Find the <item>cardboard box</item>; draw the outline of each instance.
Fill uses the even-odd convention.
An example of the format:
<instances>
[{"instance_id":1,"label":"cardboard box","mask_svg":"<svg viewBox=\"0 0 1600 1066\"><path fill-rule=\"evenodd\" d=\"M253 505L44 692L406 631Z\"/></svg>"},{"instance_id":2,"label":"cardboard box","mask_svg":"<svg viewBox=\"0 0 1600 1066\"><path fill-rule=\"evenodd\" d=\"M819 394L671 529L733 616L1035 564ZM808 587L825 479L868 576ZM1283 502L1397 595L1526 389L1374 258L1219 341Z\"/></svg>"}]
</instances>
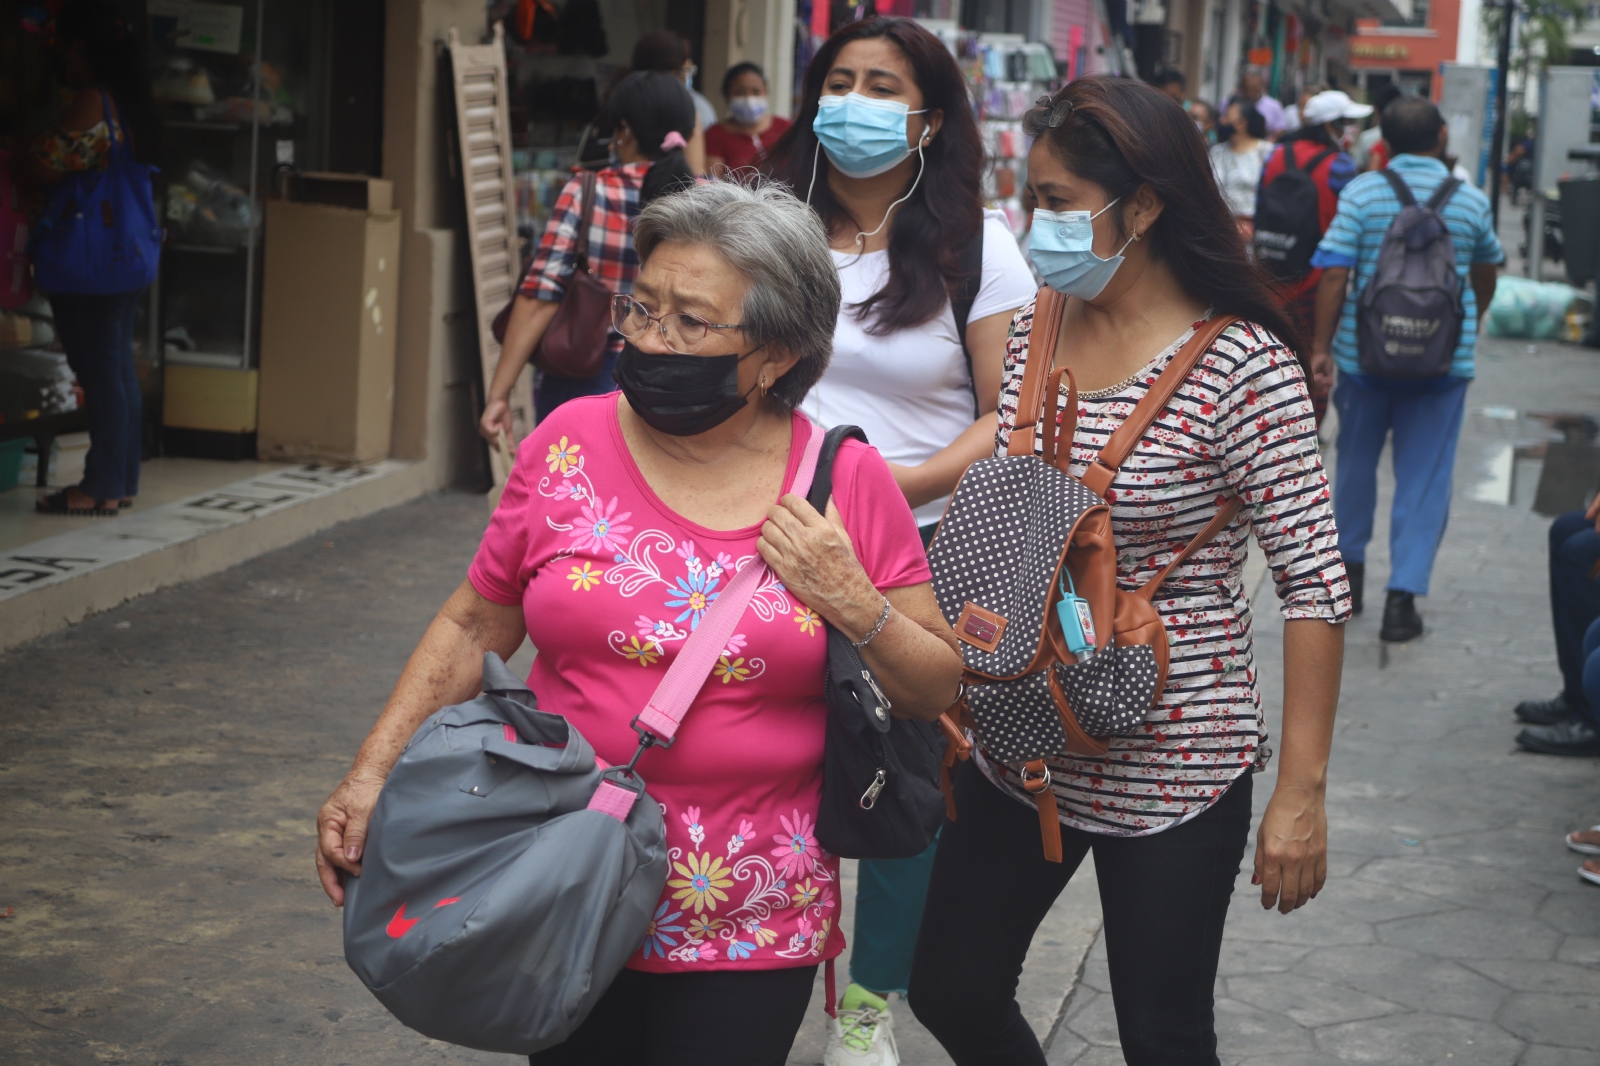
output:
<instances>
[{"instance_id":1,"label":"cardboard box","mask_svg":"<svg viewBox=\"0 0 1600 1066\"><path fill-rule=\"evenodd\" d=\"M399 211L368 211L327 205L268 201L266 216L260 355L259 459L278 461L322 461L350 465L386 458L391 441L401 222Z\"/></svg>"},{"instance_id":2,"label":"cardboard box","mask_svg":"<svg viewBox=\"0 0 1600 1066\"><path fill-rule=\"evenodd\" d=\"M258 371L191 366L168 363L164 370L163 403L163 426L230 433L250 433L257 429Z\"/></svg>"},{"instance_id":3,"label":"cardboard box","mask_svg":"<svg viewBox=\"0 0 1600 1066\"><path fill-rule=\"evenodd\" d=\"M324 204L368 211L388 211L393 209L392 181L362 175L327 172L303 172L298 177L296 187L296 202Z\"/></svg>"}]
</instances>

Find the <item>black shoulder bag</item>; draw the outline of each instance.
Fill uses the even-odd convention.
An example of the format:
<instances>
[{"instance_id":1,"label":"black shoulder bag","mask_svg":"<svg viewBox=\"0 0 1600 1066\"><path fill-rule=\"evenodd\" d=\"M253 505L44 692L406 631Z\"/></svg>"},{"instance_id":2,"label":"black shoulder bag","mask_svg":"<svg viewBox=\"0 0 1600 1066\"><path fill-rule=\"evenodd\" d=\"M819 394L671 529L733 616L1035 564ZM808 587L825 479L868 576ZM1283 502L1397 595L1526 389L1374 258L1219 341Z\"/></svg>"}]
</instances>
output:
<instances>
[{"instance_id":1,"label":"black shoulder bag","mask_svg":"<svg viewBox=\"0 0 1600 1066\"><path fill-rule=\"evenodd\" d=\"M843 858L906 858L921 854L933 841L947 811L940 776L947 740L939 724L890 716L891 705L850 640L830 625L826 627L827 651L826 697L828 704L822 795L816 828L818 842ZM832 491L832 466L840 444L849 437L866 442L865 434L856 426L838 426L827 432L807 501L824 514Z\"/></svg>"}]
</instances>

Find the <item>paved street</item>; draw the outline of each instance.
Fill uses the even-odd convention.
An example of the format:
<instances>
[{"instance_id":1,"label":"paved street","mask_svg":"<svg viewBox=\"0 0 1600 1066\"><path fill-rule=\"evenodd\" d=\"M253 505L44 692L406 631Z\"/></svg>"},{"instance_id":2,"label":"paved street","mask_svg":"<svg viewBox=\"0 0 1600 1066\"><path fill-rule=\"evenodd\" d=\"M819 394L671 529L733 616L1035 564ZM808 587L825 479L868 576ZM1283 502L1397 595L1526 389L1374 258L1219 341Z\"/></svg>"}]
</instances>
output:
<instances>
[{"instance_id":1,"label":"paved street","mask_svg":"<svg viewBox=\"0 0 1600 1066\"><path fill-rule=\"evenodd\" d=\"M512 1061L428 1042L395 1024L342 963L338 921L310 874L311 815L345 767L426 621L460 579L486 518L481 498L446 494L354 522L205 580L155 594L0 656L0 914L0 1018L0 1064L481 1063ZM1600 890L1579 882L1560 834L1600 820L1600 762L1514 754L1510 705L1557 688L1544 591L1544 519L1517 508L1459 498L1425 611L1430 635L1383 658L1376 637L1385 565L1382 526L1370 566L1369 613L1352 625L1330 792L1333 875L1322 897L1292 918L1260 912L1243 872L1218 984L1222 1061L1312 1066L1340 1063L1588 1064L1600 1057ZM1102 945L1094 945L1064 1012L1057 1009L1095 928L1094 897L1077 885L1040 936L1024 983L1035 1028L1052 1035L1051 1062L1091 1066L1119 1062ZM1548 343L1487 342L1469 407L1600 412L1600 354ZM1470 416L1456 474L1460 494L1483 480L1495 447L1533 434L1534 424L1499 411ZM1280 688L1276 612L1262 603L1258 621L1260 668L1270 706ZM910 1025L904 1027L908 1066L946 1061ZM820 1062L821 1023L813 1017L795 1050L795 1063Z\"/></svg>"}]
</instances>

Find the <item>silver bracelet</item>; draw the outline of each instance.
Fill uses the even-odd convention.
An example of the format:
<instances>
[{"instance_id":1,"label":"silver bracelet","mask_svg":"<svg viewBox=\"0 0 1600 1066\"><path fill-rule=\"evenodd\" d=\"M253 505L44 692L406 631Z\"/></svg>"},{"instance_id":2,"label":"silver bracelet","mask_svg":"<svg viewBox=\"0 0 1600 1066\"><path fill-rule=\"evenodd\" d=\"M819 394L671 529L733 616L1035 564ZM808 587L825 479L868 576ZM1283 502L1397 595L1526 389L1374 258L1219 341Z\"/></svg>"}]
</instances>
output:
<instances>
[{"instance_id":1,"label":"silver bracelet","mask_svg":"<svg viewBox=\"0 0 1600 1066\"><path fill-rule=\"evenodd\" d=\"M888 621L891 611L890 601L885 597L882 611L875 624L861 641L852 641L854 648L861 649L870 643L882 630Z\"/></svg>"}]
</instances>

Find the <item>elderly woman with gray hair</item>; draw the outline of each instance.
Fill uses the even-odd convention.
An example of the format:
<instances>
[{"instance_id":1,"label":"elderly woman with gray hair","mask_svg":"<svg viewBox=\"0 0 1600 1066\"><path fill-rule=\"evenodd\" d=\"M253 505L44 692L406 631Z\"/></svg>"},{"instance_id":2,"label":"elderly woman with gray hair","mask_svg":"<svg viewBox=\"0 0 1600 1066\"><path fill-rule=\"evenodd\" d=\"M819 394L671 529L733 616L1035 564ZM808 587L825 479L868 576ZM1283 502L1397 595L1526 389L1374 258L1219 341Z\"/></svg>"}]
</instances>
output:
<instances>
[{"instance_id":1,"label":"elderly woman with gray hair","mask_svg":"<svg viewBox=\"0 0 1600 1066\"><path fill-rule=\"evenodd\" d=\"M625 764L638 742L630 724L687 638L739 568L766 562L775 574L760 587L670 747L645 753L639 769L664 810L672 869L645 942L581 1028L564 1044L533 1056L534 1063L783 1063L803 1015L817 965L842 951L838 860L816 841L825 730L825 620L856 642L897 712L933 719L957 698L961 668L952 633L936 605L917 527L885 461L869 446L846 441L834 462L832 499L823 515L790 491L811 426L796 407L827 367L840 300L839 280L817 217L782 188L711 183L661 198L641 212L633 234L643 263L632 293L615 299L614 323L627 342L616 371L621 393L575 399L555 411L526 440L468 575L429 627L347 777L319 813L317 865L329 897L341 904L343 873L358 873L367 822L386 774L419 724L433 712L477 693L484 650L509 658L528 635L538 651L528 683L543 710L567 715L606 761Z\"/></svg>"}]
</instances>

